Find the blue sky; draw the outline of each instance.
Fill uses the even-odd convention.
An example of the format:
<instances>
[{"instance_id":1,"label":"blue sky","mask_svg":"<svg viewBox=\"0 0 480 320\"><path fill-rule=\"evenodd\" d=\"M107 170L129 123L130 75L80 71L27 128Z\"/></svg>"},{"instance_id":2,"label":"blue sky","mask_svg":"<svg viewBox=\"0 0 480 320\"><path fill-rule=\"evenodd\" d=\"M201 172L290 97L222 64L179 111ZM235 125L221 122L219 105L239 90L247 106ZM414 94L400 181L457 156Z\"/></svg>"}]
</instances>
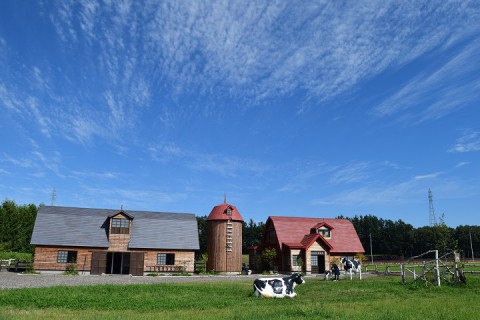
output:
<instances>
[{"instance_id":1,"label":"blue sky","mask_svg":"<svg viewBox=\"0 0 480 320\"><path fill-rule=\"evenodd\" d=\"M450 226L480 224L480 5L478 1L158 1L5 1L0 1L0 197L21 203L52 204L52 189L56 189L55 205L161 211L189 212L204 216L227 195L227 201L237 206L245 220L264 221L270 215L329 217L373 214L380 218L405 221L417 227L429 225L428 188L433 191L435 212Z\"/></svg>"}]
</instances>

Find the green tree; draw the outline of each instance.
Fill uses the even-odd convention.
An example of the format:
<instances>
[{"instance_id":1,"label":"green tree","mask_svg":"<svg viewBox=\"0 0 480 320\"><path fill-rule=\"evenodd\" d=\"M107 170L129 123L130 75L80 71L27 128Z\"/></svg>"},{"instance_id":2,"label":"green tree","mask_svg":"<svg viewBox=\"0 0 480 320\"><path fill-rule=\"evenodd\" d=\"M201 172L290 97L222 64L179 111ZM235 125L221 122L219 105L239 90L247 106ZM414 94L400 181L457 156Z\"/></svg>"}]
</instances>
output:
<instances>
[{"instance_id":1,"label":"green tree","mask_svg":"<svg viewBox=\"0 0 480 320\"><path fill-rule=\"evenodd\" d=\"M38 209L34 204L18 206L14 201L9 200L5 200L0 207L0 249L4 251L10 251L30 253L34 253L34 247L30 243L32 233Z\"/></svg>"},{"instance_id":2,"label":"green tree","mask_svg":"<svg viewBox=\"0 0 480 320\"><path fill-rule=\"evenodd\" d=\"M479 257L478 253L480 249L480 226L472 226L466 225L464 226L462 225L457 227L454 231L454 237L458 242L458 247L465 258L477 258ZM472 257L472 247L474 251L474 255Z\"/></svg>"},{"instance_id":3,"label":"green tree","mask_svg":"<svg viewBox=\"0 0 480 320\"><path fill-rule=\"evenodd\" d=\"M243 240L242 249L242 254L248 254L248 248L258 245L262 242L263 235L264 223L262 222L256 224L251 218L248 223L243 222L242 235Z\"/></svg>"},{"instance_id":4,"label":"green tree","mask_svg":"<svg viewBox=\"0 0 480 320\"><path fill-rule=\"evenodd\" d=\"M262 253L260 257L262 266L263 266L264 270L270 270L270 271L274 270L277 258L277 252L275 248L267 248L262 251Z\"/></svg>"},{"instance_id":5,"label":"green tree","mask_svg":"<svg viewBox=\"0 0 480 320\"><path fill-rule=\"evenodd\" d=\"M202 216L197 216L198 233L199 239L199 244L200 248L198 252L196 254L198 260L201 256L201 255L207 252L207 218L209 218L206 215Z\"/></svg>"}]
</instances>

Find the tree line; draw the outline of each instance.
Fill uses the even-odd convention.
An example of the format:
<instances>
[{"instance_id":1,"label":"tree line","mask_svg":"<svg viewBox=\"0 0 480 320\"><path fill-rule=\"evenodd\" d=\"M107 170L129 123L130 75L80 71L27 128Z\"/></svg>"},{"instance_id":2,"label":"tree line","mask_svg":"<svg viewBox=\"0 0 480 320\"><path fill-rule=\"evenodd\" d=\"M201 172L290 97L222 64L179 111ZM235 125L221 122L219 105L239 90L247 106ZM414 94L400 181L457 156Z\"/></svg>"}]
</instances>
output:
<instances>
[{"instance_id":1,"label":"tree line","mask_svg":"<svg viewBox=\"0 0 480 320\"><path fill-rule=\"evenodd\" d=\"M355 227L367 257L372 252L376 259L407 259L437 248L443 254L456 250L465 258L472 258L472 247L475 252L474 258L480 258L480 226L460 226L453 228L446 226L442 219L435 225L415 228L411 225L400 220L395 221L387 219L381 219L373 215L361 215L348 218L342 216L336 217L349 219ZM6 252L10 251L17 252L34 253L34 248L30 243L38 208L35 204L17 205L13 200L5 200L0 207L0 252ZM242 249L244 254L248 254L248 248L260 244L263 238L264 222L256 223L251 219L243 223L242 236L243 240ZM200 247L198 254L206 253L207 227L207 216L197 216Z\"/></svg>"},{"instance_id":2,"label":"tree line","mask_svg":"<svg viewBox=\"0 0 480 320\"><path fill-rule=\"evenodd\" d=\"M348 218L354 226L365 250L365 255L368 257L371 251L376 258L393 259L406 259L420 255L430 250L439 250L439 254L443 255L453 251L459 251L464 258L472 258L472 247L475 251L475 257L479 257L480 241L480 226L459 226L455 228L448 227L441 218L439 223L437 223L433 226L427 226L415 228L412 225L400 220L395 221L386 219L381 219L372 215L361 215ZM341 216L338 218L345 218Z\"/></svg>"},{"instance_id":3,"label":"tree line","mask_svg":"<svg viewBox=\"0 0 480 320\"><path fill-rule=\"evenodd\" d=\"M472 258L472 247L475 251L475 258L480 257L480 226L459 226L455 228L450 228L443 222L443 218L439 218L440 222L432 226L427 226L416 228L401 220L394 221L389 219L382 219L372 215L361 215L350 218L340 216L336 218L350 220L355 228L368 258L371 252L376 260L402 260L417 256L430 250L438 249L441 255L455 251L459 251L464 258ZM251 218L247 223L243 222L243 244L242 248L243 254L248 254L248 248L260 244L263 239L264 222L255 223ZM199 231L200 253L206 253L207 227L207 216L197 216Z\"/></svg>"},{"instance_id":4,"label":"tree line","mask_svg":"<svg viewBox=\"0 0 480 320\"><path fill-rule=\"evenodd\" d=\"M30 242L38 209L36 205L32 204L26 205L18 205L13 201L9 200L5 200L0 207L0 252L15 252L34 253L34 246L30 245Z\"/></svg>"}]
</instances>

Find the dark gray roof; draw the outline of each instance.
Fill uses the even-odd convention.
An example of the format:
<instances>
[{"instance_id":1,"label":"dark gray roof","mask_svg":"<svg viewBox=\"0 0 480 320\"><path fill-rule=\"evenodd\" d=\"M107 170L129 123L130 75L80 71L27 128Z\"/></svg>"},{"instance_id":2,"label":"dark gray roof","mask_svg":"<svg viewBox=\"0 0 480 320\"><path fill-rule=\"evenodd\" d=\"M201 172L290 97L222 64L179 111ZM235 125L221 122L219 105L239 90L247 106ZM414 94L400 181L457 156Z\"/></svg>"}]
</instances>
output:
<instances>
[{"instance_id":1,"label":"dark gray roof","mask_svg":"<svg viewBox=\"0 0 480 320\"><path fill-rule=\"evenodd\" d=\"M32 236L31 243L35 245L92 247L105 248L109 247L107 235L109 218L123 210L100 209L48 206L41 206L38 212ZM199 246L197 220L194 214L135 211L126 210L122 211L133 218L129 248L135 249L164 249L187 250L198 250Z\"/></svg>"}]
</instances>

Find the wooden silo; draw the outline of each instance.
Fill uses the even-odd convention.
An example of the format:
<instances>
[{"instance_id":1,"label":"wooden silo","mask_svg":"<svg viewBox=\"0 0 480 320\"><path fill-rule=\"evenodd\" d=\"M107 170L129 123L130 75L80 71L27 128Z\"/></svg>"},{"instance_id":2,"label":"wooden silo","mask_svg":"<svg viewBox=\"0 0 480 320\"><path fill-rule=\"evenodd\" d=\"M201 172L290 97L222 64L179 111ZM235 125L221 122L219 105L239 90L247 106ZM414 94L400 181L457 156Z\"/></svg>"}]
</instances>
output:
<instances>
[{"instance_id":1,"label":"wooden silo","mask_svg":"<svg viewBox=\"0 0 480 320\"><path fill-rule=\"evenodd\" d=\"M207 219L207 252L208 256L207 267L207 271L214 271L224 273L239 273L242 269L242 227L243 219L235 206L225 203L214 207Z\"/></svg>"}]
</instances>

